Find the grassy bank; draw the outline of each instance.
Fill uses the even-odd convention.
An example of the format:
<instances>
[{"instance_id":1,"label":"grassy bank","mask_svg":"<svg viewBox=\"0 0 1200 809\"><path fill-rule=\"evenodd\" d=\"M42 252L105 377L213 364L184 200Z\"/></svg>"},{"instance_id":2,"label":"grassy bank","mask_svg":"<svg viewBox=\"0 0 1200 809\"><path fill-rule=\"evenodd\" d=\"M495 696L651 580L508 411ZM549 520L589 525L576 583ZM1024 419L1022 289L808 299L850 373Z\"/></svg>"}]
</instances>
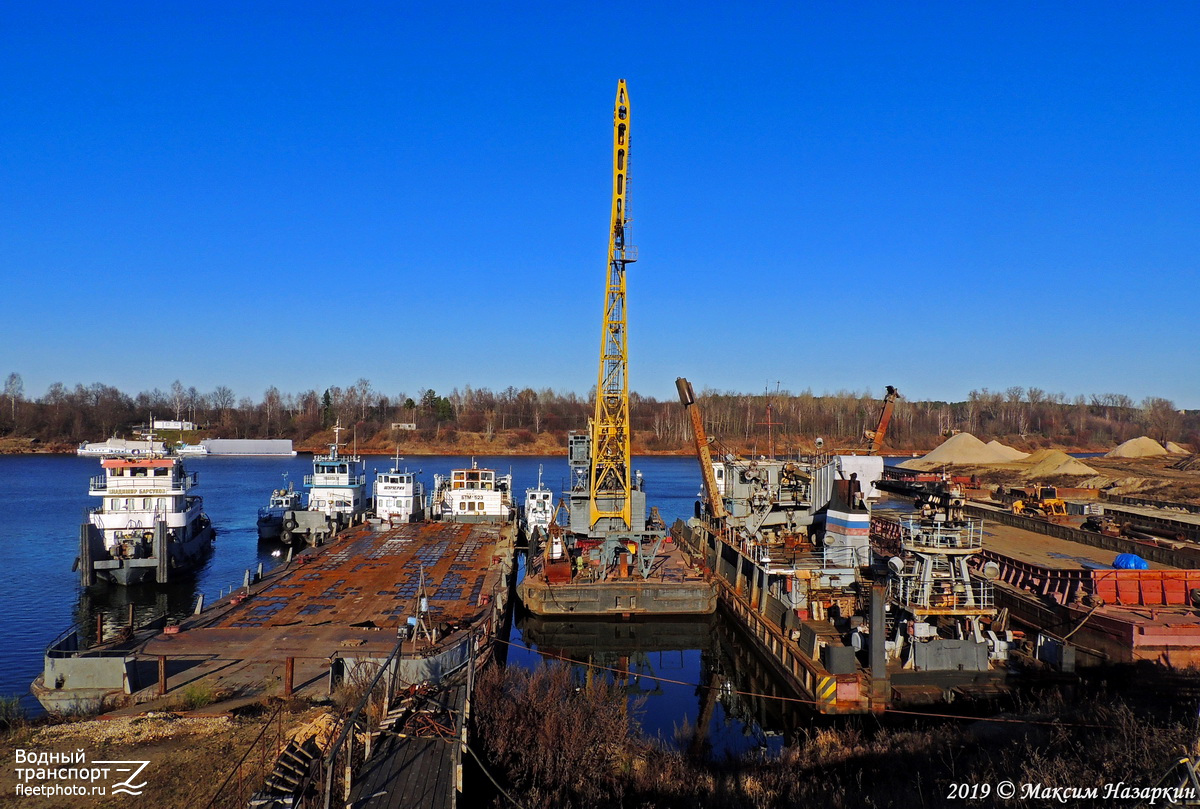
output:
<instances>
[{"instance_id":1,"label":"grassy bank","mask_svg":"<svg viewBox=\"0 0 1200 809\"><path fill-rule=\"evenodd\" d=\"M1193 739L1192 725L1140 716L1120 700L1092 697L1069 703L1048 698L995 720L926 720L922 723L860 719L812 730L778 755L755 755L721 761L707 760L643 738L623 694L601 682L581 684L562 666L542 666L534 671L494 668L482 676L476 700L477 740L490 771L524 809L615 809L619 807L749 809L961 806L965 802L951 797L953 784L1034 784L1083 788L1121 782L1136 786L1152 786ZM974 806L1007 805L993 795L969 803ZM492 807L512 805L498 796ZM1035 799L1027 805L1052 805Z\"/></svg>"}]
</instances>

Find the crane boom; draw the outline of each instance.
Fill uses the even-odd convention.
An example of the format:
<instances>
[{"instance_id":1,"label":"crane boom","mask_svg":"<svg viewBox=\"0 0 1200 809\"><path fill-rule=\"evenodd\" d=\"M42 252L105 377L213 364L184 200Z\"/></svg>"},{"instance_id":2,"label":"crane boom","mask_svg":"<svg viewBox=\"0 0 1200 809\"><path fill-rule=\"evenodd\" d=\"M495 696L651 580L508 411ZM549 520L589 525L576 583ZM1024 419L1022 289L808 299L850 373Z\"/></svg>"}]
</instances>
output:
<instances>
[{"instance_id":1,"label":"crane boom","mask_svg":"<svg viewBox=\"0 0 1200 809\"><path fill-rule=\"evenodd\" d=\"M595 412L592 423L589 498L590 525L595 526L600 519L620 520L626 530L631 530L631 458L627 366L628 356L626 326L626 264L636 260L636 251L626 244L626 231L630 220L628 213L628 175L630 132L630 107L625 79L620 79L618 84L614 110L611 223L608 250L608 266Z\"/></svg>"},{"instance_id":2,"label":"crane boom","mask_svg":"<svg viewBox=\"0 0 1200 809\"><path fill-rule=\"evenodd\" d=\"M883 447L888 426L890 422L895 402L901 395L895 387L888 385L886 389L886 394L883 401L883 405L876 429L866 431L866 436L871 442L870 454L878 455Z\"/></svg>"},{"instance_id":3,"label":"crane boom","mask_svg":"<svg viewBox=\"0 0 1200 809\"><path fill-rule=\"evenodd\" d=\"M693 388L687 379L680 377L675 381L681 402L690 415L698 461L701 467L702 478L710 513L716 519L723 519L727 514L714 472L708 438L704 429L702 415L696 403Z\"/></svg>"}]
</instances>

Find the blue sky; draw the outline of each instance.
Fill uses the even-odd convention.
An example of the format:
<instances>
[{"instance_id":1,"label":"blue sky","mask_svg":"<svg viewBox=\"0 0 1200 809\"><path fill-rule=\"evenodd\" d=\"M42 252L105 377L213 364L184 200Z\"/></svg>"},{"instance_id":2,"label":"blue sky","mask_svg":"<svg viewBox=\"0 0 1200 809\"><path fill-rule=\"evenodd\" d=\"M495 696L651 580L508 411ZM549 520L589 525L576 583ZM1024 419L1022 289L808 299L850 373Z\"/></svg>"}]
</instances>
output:
<instances>
[{"instance_id":1,"label":"blue sky","mask_svg":"<svg viewBox=\"0 0 1200 809\"><path fill-rule=\"evenodd\" d=\"M633 112L630 207L641 258L628 275L632 388L666 398L681 373L701 389L873 390L894 383L910 398L961 399L974 387L1034 386L1052 391L1162 396L1200 408L1200 343L1196 335L1200 241L1200 6L1189 3L864 3L602 5L461 3L67 3L5 4L0 13L0 256L7 306L0 328L0 373L19 372L35 397L51 382L104 382L132 391L183 383L259 397L268 384L295 391L369 379L386 394L466 385L586 391L595 383L609 210L611 109L617 78L628 79Z\"/></svg>"}]
</instances>

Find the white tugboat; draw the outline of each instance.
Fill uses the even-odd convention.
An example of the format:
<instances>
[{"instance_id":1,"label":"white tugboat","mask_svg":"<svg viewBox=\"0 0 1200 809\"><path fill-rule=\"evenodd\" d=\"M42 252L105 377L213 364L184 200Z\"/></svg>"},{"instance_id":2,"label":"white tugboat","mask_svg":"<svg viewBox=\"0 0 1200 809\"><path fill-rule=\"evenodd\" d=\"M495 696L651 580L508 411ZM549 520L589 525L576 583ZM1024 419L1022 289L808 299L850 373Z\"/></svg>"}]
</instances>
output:
<instances>
[{"instance_id":1,"label":"white tugboat","mask_svg":"<svg viewBox=\"0 0 1200 809\"><path fill-rule=\"evenodd\" d=\"M424 487L416 478L416 473L400 469L399 464L401 458L398 451L392 468L387 473L377 473L373 493L374 507L376 516L385 523L405 523L421 520L424 516Z\"/></svg>"},{"instance_id":2,"label":"white tugboat","mask_svg":"<svg viewBox=\"0 0 1200 809\"><path fill-rule=\"evenodd\" d=\"M257 529L260 539L271 539L278 538L282 531L284 519L287 512L302 507L302 494L295 490L293 485L289 480L286 487L273 490L268 506L258 509Z\"/></svg>"},{"instance_id":3,"label":"white tugboat","mask_svg":"<svg viewBox=\"0 0 1200 809\"><path fill-rule=\"evenodd\" d=\"M305 476L304 484L308 489L307 508L288 510L284 516L280 537L286 544L302 537L309 545L319 545L334 534L344 528L362 521L367 509L365 465L357 455L341 456L338 451L338 440L341 429L339 422L334 428L335 436L328 455L319 455L314 458L313 474Z\"/></svg>"},{"instance_id":4,"label":"white tugboat","mask_svg":"<svg viewBox=\"0 0 1200 809\"><path fill-rule=\"evenodd\" d=\"M537 488L527 488L522 518L522 529L527 541L532 543L540 537L547 536L554 512L553 492L542 482L543 468L540 464Z\"/></svg>"},{"instance_id":5,"label":"white tugboat","mask_svg":"<svg viewBox=\"0 0 1200 809\"><path fill-rule=\"evenodd\" d=\"M459 522L504 522L511 519L513 506L511 494L512 486L512 475L499 475L492 469L480 469L473 460L471 468L452 470L450 476L434 475L435 492L431 509L435 519Z\"/></svg>"},{"instance_id":6,"label":"white tugboat","mask_svg":"<svg viewBox=\"0 0 1200 809\"><path fill-rule=\"evenodd\" d=\"M100 581L121 585L132 585L145 582L163 584L194 568L211 546L215 533L210 521L203 511L201 498L188 493L197 483L197 474L186 472L180 458L157 453L103 458L101 463L104 473L90 479L89 494L100 498L100 506L91 511L81 528L79 568L84 586Z\"/></svg>"}]
</instances>

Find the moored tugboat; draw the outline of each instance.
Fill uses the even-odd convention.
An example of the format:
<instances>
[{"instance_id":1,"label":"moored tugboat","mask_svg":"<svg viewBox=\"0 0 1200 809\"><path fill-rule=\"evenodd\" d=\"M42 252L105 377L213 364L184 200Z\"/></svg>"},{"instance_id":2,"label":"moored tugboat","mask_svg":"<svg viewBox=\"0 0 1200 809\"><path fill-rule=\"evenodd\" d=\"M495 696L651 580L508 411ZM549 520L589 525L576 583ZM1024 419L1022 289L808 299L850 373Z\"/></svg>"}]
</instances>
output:
<instances>
[{"instance_id":1,"label":"moored tugboat","mask_svg":"<svg viewBox=\"0 0 1200 809\"><path fill-rule=\"evenodd\" d=\"M416 477L416 473L400 468L399 463L401 459L398 451L393 466L388 472L377 472L374 485L373 496L375 516L384 523L407 523L423 519L425 508L424 501L425 497L424 486Z\"/></svg>"},{"instance_id":2,"label":"moored tugboat","mask_svg":"<svg viewBox=\"0 0 1200 809\"><path fill-rule=\"evenodd\" d=\"M166 584L175 577L193 570L211 547L216 532L203 510L201 498L189 493L198 481L197 474L186 472L180 457L159 453L104 457L101 463L104 473L90 479L89 494L100 498L100 506L92 510L81 527L80 554L77 563L84 586L101 581L123 586L144 583Z\"/></svg>"},{"instance_id":3,"label":"moored tugboat","mask_svg":"<svg viewBox=\"0 0 1200 809\"><path fill-rule=\"evenodd\" d=\"M283 529L284 518L288 511L301 508L302 504L302 496L289 481L286 487L273 490L268 506L260 508L258 512L257 525L258 534L260 539L275 539L279 538Z\"/></svg>"},{"instance_id":4,"label":"moored tugboat","mask_svg":"<svg viewBox=\"0 0 1200 809\"><path fill-rule=\"evenodd\" d=\"M357 455L339 455L338 440L341 429L339 422L334 429L335 436L329 454L314 456L312 475L305 475L304 484L308 489L307 508L288 510L284 515L280 539L287 544L301 539L311 545L318 546L344 528L363 522L367 509L365 464Z\"/></svg>"}]
</instances>

